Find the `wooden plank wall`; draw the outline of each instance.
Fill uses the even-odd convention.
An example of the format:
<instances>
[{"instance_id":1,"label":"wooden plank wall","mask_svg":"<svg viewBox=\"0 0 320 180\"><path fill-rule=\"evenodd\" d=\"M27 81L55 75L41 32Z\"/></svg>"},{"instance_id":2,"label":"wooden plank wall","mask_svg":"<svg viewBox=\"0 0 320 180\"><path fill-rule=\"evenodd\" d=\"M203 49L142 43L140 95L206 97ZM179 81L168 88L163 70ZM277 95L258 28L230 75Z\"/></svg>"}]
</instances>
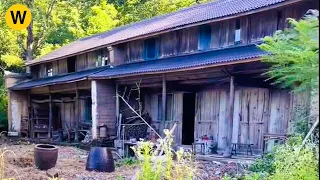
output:
<instances>
[{"instance_id":1,"label":"wooden plank wall","mask_svg":"<svg viewBox=\"0 0 320 180\"><path fill-rule=\"evenodd\" d=\"M126 61L137 61L142 60L144 59L143 52L144 48L144 44L143 40L138 40L134 41L127 43L126 48Z\"/></svg>"},{"instance_id":2,"label":"wooden plank wall","mask_svg":"<svg viewBox=\"0 0 320 180\"><path fill-rule=\"evenodd\" d=\"M196 94L195 127L194 137L197 139L201 138L201 136L205 135L209 136L213 136L216 141L218 140L219 136L219 128L221 133L220 137L221 139L225 136L221 135L226 133L223 132L224 128L223 127L219 127L219 125L224 125L223 123L219 123L220 120L223 120L225 112L227 107L226 105L226 101L227 91L217 90L211 90L213 91L208 91L200 92ZM225 146L221 143L224 143L223 140L220 140L220 146ZM221 107L221 111L220 113L220 109Z\"/></svg>"},{"instance_id":3,"label":"wooden plank wall","mask_svg":"<svg viewBox=\"0 0 320 180\"><path fill-rule=\"evenodd\" d=\"M282 134L290 133L290 126L295 111L295 107L300 106L306 107L308 104L308 93L291 94L285 90L271 90L263 88L257 88L237 87L235 93L233 121L233 128L232 137L228 137L226 130L227 107L228 97L228 90L210 90L197 93L196 103L195 132L195 139L199 138L204 135L213 136L218 143L218 148L223 149L226 144L226 139L232 139L232 143L253 143L256 150L262 150L263 134L267 133Z\"/></svg>"},{"instance_id":4,"label":"wooden plank wall","mask_svg":"<svg viewBox=\"0 0 320 180\"><path fill-rule=\"evenodd\" d=\"M174 135L174 142L179 142L179 144L181 144L182 136L182 127L183 99L183 93L177 92L172 94L174 99L173 102L173 121L169 121L165 123L165 128L170 129L173 125L176 121L177 122L177 126ZM144 94L144 103L143 108L144 106L144 111L148 112L150 116L152 121L151 125L155 127L158 132L163 132L163 129L159 129L161 121L159 120L158 119L158 93L152 93L148 94Z\"/></svg>"},{"instance_id":5,"label":"wooden plank wall","mask_svg":"<svg viewBox=\"0 0 320 180\"><path fill-rule=\"evenodd\" d=\"M66 129L75 128L75 123L76 125L75 119L76 121L75 106L75 102L71 102L67 103L59 103L58 105L60 108L60 115L63 129ZM69 98L65 99L63 100L69 100L67 99Z\"/></svg>"},{"instance_id":6,"label":"wooden plank wall","mask_svg":"<svg viewBox=\"0 0 320 180\"><path fill-rule=\"evenodd\" d=\"M219 22L210 23L211 29L211 38L210 49L217 49L229 47L235 45L235 39L236 21L240 20L241 37L240 37L242 45L250 44L259 41L264 37L273 35L277 30L281 30L288 26L286 19L291 18L299 19L305 14L307 10L311 8L314 9L318 6L316 1L309 1L290 6L280 8L241 17L237 19L232 19ZM199 44L199 26L169 32L158 36L157 35L156 47L159 47L159 58L163 58L188 53L198 51L200 51ZM144 40L137 40L126 43L127 55L126 62L144 60Z\"/></svg>"},{"instance_id":7,"label":"wooden plank wall","mask_svg":"<svg viewBox=\"0 0 320 180\"><path fill-rule=\"evenodd\" d=\"M233 127L233 133L232 142L234 143L238 142L239 143L253 143L255 149L262 149L262 144L263 134L267 132L267 127L265 123L269 121L269 114L270 108L269 104L270 96L268 89L258 88L244 88L236 90L235 95Z\"/></svg>"},{"instance_id":8,"label":"wooden plank wall","mask_svg":"<svg viewBox=\"0 0 320 180\"><path fill-rule=\"evenodd\" d=\"M53 74L54 75L62 74L67 73L67 60L65 59L61 59L63 60L54 61L52 62Z\"/></svg>"}]
</instances>

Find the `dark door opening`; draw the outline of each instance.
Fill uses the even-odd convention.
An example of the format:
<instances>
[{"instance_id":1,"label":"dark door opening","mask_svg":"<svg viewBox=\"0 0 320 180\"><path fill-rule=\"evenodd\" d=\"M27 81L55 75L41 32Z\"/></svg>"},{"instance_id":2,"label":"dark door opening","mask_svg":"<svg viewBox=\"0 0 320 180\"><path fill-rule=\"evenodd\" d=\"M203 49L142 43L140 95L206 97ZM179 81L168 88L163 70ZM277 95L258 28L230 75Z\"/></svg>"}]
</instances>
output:
<instances>
[{"instance_id":1,"label":"dark door opening","mask_svg":"<svg viewBox=\"0 0 320 180\"><path fill-rule=\"evenodd\" d=\"M195 114L195 94L193 93L185 93L183 96L183 113L182 132L182 144L185 145L191 145L194 141L194 132Z\"/></svg>"},{"instance_id":2,"label":"dark door opening","mask_svg":"<svg viewBox=\"0 0 320 180\"><path fill-rule=\"evenodd\" d=\"M52 113L53 129L54 131L62 128L62 124L60 114L60 110L59 106L55 105L53 105L52 108Z\"/></svg>"}]
</instances>

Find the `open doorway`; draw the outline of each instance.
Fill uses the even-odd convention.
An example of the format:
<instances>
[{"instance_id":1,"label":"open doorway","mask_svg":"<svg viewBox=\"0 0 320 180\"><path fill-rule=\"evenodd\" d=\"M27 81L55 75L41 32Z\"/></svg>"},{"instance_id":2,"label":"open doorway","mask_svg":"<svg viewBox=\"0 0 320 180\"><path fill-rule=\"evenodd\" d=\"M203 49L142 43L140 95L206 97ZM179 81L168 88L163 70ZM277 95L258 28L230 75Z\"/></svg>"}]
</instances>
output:
<instances>
[{"instance_id":1,"label":"open doorway","mask_svg":"<svg viewBox=\"0 0 320 180\"><path fill-rule=\"evenodd\" d=\"M184 93L183 98L183 113L182 132L182 144L185 145L191 145L194 141L194 132L195 114L195 94L193 93Z\"/></svg>"}]
</instances>

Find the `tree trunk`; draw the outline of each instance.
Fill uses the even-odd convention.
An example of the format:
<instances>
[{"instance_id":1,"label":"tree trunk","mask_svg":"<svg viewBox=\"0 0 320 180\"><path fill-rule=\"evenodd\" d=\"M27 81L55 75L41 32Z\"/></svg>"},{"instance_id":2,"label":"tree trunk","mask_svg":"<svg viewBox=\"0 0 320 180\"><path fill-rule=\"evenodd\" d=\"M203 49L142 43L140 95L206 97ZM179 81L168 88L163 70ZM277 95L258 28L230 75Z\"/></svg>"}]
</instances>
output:
<instances>
[{"instance_id":1,"label":"tree trunk","mask_svg":"<svg viewBox=\"0 0 320 180\"><path fill-rule=\"evenodd\" d=\"M27 36L26 54L26 61L31 61L33 58L33 48L32 50L34 40L33 31L33 22L31 22L29 26L27 28L28 35Z\"/></svg>"}]
</instances>

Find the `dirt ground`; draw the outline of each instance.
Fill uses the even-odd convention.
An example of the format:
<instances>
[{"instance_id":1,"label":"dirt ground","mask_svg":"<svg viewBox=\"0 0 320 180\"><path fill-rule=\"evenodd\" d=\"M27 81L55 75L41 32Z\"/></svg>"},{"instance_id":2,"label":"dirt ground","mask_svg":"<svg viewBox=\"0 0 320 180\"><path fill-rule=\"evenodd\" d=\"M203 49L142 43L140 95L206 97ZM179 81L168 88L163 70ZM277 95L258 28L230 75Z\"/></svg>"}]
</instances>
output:
<instances>
[{"instance_id":1,"label":"dirt ground","mask_svg":"<svg viewBox=\"0 0 320 180\"><path fill-rule=\"evenodd\" d=\"M25 180L46 180L50 179L48 175L58 173L58 180L116 180L133 179L138 169L136 166L129 166L123 165L119 167L116 166L115 172L109 173L90 172L85 170L86 161L88 152L74 147L58 146L59 150L58 160L55 167L47 171L41 171L36 168L34 163L33 152L34 144L29 144L25 142L21 143L4 143L0 141L0 161L3 154L4 156L4 161L0 163L0 180L2 167L4 167L4 177L9 178ZM204 180L221 180L225 174L236 176L243 173L244 167L247 163L224 162L213 160L197 160L197 173L195 179Z\"/></svg>"},{"instance_id":2,"label":"dirt ground","mask_svg":"<svg viewBox=\"0 0 320 180\"><path fill-rule=\"evenodd\" d=\"M49 180L47 173L53 174L57 172L58 173L58 177L67 180L96 180L109 179L111 180L122 179L118 177L122 177L125 179L131 179L130 177L134 176L137 168L133 166L124 166L116 167L115 172L109 173L89 172L85 170L85 165L88 152L77 148L71 147L65 147L59 146L59 154L57 163L55 167L47 171L41 171L36 168L34 162L33 156L33 152L34 144L14 145L10 145L2 144L0 146L1 152L7 151L4 155L4 170L6 178L12 178L24 180Z\"/></svg>"}]
</instances>

